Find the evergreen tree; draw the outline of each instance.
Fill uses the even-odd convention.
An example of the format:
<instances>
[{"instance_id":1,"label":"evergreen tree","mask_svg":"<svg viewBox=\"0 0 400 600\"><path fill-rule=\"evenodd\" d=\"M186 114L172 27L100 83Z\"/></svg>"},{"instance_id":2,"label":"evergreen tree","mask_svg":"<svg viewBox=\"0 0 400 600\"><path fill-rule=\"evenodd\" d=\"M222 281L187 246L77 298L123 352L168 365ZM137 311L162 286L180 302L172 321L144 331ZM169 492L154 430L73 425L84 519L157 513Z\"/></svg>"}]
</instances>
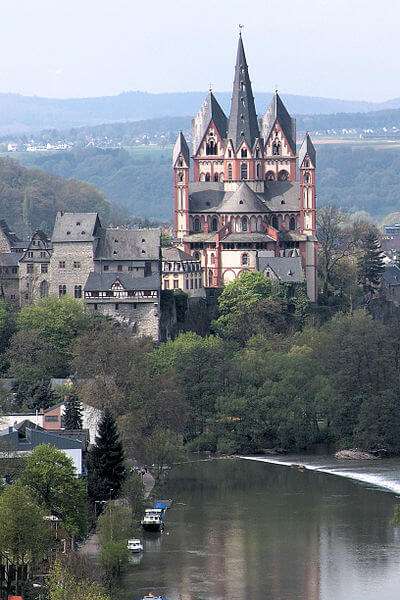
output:
<instances>
[{"instance_id":1,"label":"evergreen tree","mask_svg":"<svg viewBox=\"0 0 400 600\"><path fill-rule=\"evenodd\" d=\"M117 497L124 482L126 477L126 472L124 462L124 454L116 423L110 411L106 409L99 424L98 436L96 438L96 443L90 451L88 459L88 485L89 495L92 501L113 499Z\"/></svg>"},{"instance_id":2,"label":"evergreen tree","mask_svg":"<svg viewBox=\"0 0 400 600\"><path fill-rule=\"evenodd\" d=\"M75 394L71 393L67 397L65 404L64 423L64 428L67 430L71 430L82 429L82 412L81 403L78 398Z\"/></svg>"},{"instance_id":3,"label":"evergreen tree","mask_svg":"<svg viewBox=\"0 0 400 600\"><path fill-rule=\"evenodd\" d=\"M362 243L362 251L358 261L358 281L363 288L366 297L373 295L380 285L384 268L383 257L379 238L376 232L372 229L365 234Z\"/></svg>"}]
</instances>

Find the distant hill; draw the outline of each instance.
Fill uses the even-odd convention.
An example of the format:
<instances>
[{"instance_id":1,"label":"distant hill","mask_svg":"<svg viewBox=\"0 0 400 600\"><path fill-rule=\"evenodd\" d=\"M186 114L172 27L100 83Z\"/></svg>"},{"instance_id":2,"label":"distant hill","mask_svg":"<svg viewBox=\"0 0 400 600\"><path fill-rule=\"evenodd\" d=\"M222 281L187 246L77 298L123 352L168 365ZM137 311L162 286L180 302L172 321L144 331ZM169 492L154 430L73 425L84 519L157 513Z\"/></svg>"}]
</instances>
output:
<instances>
[{"instance_id":1,"label":"distant hill","mask_svg":"<svg viewBox=\"0 0 400 600\"><path fill-rule=\"evenodd\" d=\"M0 219L5 219L13 230L21 235L25 235L34 229L41 228L48 232L52 230L56 213L60 210L69 211L90 212L99 211L104 219L108 220L110 216L110 205L105 199L102 193L89 184L79 181L67 180L57 177L36 169L29 169L10 159L0 157Z\"/></svg>"},{"instance_id":2,"label":"distant hill","mask_svg":"<svg viewBox=\"0 0 400 600\"><path fill-rule=\"evenodd\" d=\"M132 91L113 96L71 99L55 99L23 96L16 94L0 94L0 134L23 133L51 128L63 129L85 125L93 125L116 121L141 120L169 116L194 115L198 110L205 96L205 92L192 92L152 94L138 91ZM314 114L344 112L363 112L391 108L400 108L400 98L381 103L366 102L282 94L289 110L295 114ZM259 92L255 94L258 113L263 114L271 98L271 93ZM230 92L215 93L224 108L228 110L231 96Z\"/></svg>"},{"instance_id":3,"label":"distant hill","mask_svg":"<svg viewBox=\"0 0 400 600\"><path fill-rule=\"evenodd\" d=\"M344 129L348 130L353 129L359 132L370 130L372 133L383 134L385 129L389 130L391 129L400 130L400 110L398 109L390 109L375 111L364 113L344 113L313 115L301 115L297 117L297 125L298 131L306 131L313 132L317 131L322 133L332 129L338 132Z\"/></svg>"},{"instance_id":4,"label":"distant hill","mask_svg":"<svg viewBox=\"0 0 400 600\"><path fill-rule=\"evenodd\" d=\"M114 205L122 206L132 215L160 220L170 220L172 213L172 192L171 147L163 149L151 147L137 148L130 151L119 149L101 149L95 148L49 154L27 153L20 155L19 159L32 166L36 166L51 173L84 180L98 187ZM363 145L337 144L317 145L318 177L318 206L332 204L346 209L352 212L365 211L378 219L389 213L400 211L400 149L379 150Z\"/></svg>"}]
</instances>

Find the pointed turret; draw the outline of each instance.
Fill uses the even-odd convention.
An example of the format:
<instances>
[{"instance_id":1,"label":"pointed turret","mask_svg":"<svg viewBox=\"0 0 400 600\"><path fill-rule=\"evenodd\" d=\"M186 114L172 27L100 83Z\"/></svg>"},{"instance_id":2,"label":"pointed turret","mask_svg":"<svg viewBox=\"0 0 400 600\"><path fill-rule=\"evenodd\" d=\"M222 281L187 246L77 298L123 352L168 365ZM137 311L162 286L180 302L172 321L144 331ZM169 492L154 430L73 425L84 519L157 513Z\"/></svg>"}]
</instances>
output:
<instances>
[{"instance_id":1,"label":"pointed turret","mask_svg":"<svg viewBox=\"0 0 400 600\"><path fill-rule=\"evenodd\" d=\"M228 139L231 139L236 150L244 140L252 149L255 139L260 135L251 84L249 76L243 43L241 34L239 38L232 97L230 114L228 128Z\"/></svg>"},{"instance_id":2,"label":"pointed turret","mask_svg":"<svg viewBox=\"0 0 400 600\"><path fill-rule=\"evenodd\" d=\"M189 167L190 163L190 153L188 145L181 130L174 145L173 154L173 166L176 167L176 164L179 157L181 157L185 164L179 166Z\"/></svg>"},{"instance_id":3,"label":"pointed turret","mask_svg":"<svg viewBox=\"0 0 400 600\"><path fill-rule=\"evenodd\" d=\"M195 155L211 122L213 122L219 133L222 139L226 138L228 120L223 110L211 90L210 90L200 110L192 122L193 154Z\"/></svg>"},{"instance_id":4,"label":"pointed turret","mask_svg":"<svg viewBox=\"0 0 400 600\"><path fill-rule=\"evenodd\" d=\"M277 91L276 91L273 96L271 103L261 121L262 123L262 133L265 141L267 141L272 130L276 122L280 123L281 128L291 149L294 154L296 153L296 133L295 120L291 118L291 117L283 103Z\"/></svg>"},{"instance_id":5,"label":"pointed turret","mask_svg":"<svg viewBox=\"0 0 400 600\"><path fill-rule=\"evenodd\" d=\"M307 132L303 142L299 151L299 164L301 169L305 159L307 156L311 163L311 165L314 169L316 166L316 151L308 132Z\"/></svg>"}]
</instances>

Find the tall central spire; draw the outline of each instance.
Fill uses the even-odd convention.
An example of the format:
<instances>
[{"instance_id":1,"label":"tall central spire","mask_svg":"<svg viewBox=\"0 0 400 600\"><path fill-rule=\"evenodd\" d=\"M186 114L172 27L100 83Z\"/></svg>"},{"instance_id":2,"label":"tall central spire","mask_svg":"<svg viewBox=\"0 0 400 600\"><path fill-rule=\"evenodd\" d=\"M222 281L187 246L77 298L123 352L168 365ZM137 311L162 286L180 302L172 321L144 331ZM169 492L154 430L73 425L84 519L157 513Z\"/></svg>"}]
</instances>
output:
<instances>
[{"instance_id":1,"label":"tall central spire","mask_svg":"<svg viewBox=\"0 0 400 600\"><path fill-rule=\"evenodd\" d=\"M253 94L245 54L241 33L240 32L239 38L236 63L230 114L228 130L228 138L232 140L236 150L244 140L252 147L256 138L259 137L259 129Z\"/></svg>"}]
</instances>

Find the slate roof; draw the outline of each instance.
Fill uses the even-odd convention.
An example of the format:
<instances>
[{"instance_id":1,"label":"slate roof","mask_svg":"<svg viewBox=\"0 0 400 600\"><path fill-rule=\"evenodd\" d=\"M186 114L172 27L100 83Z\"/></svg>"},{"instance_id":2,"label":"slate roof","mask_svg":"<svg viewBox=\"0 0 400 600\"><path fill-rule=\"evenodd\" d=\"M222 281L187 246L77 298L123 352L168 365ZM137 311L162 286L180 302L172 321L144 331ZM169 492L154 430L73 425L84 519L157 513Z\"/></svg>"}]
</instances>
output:
<instances>
[{"instance_id":1,"label":"slate roof","mask_svg":"<svg viewBox=\"0 0 400 600\"><path fill-rule=\"evenodd\" d=\"M191 255L176 247L163 247L162 250L162 260L170 262L183 262L188 261L192 262L196 259Z\"/></svg>"},{"instance_id":2,"label":"slate roof","mask_svg":"<svg viewBox=\"0 0 400 600\"><path fill-rule=\"evenodd\" d=\"M98 231L101 227L98 213L71 213L57 212L52 238L52 242L80 242L91 241L98 235Z\"/></svg>"},{"instance_id":3,"label":"slate roof","mask_svg":"<svg viewBox=\"0 0 400 600\"><path fill-rule=\"evenodd\" d=\"M103 273L91 272L85 284L84 291L109 291L112 289L112 285L118 280L125 289L130 291L137 290L150 291L159 290L160 286L160 277L156 274L146 277L136 277L132 274L120 272L107 272Z\"/></svg>"},{"instance_id":4,"label":"slate roof","mask_svg":"<svg viewBox=\"0 0 400 600\"><path fill-rule=\"evenodd\" d=\"M242 37L239 34L239 38L236 63L230 114L228 126L228 132L227 137L232 140L235 150L239 147L244 140L252 148L256 138L260 137L258 121L255 106L254 98L246 60Z\"/></svg>"},{"instance_id":5,"label":"slate roof","mask_svg":"<svg viewBox=\"0 0 400 600\"><path fill-rule=\"evenodd\" d=\"M316 151L311 139L308 133L307 133L299 151L299 165L301 166L307 154L314 168L316 166Z\"/></svg>"},{"instance_id":6,"label":"slate roof","mask_svg":"<svg viewBox=\"0 0 400 600\"><path fill-rule=\"evenodd\" d=\"M159 228L151 229L136 229L114 228L108 228L102 230L98 246L97 247L95 257L96 260L113 260L117 261L142 260L159 260L161 231Z\"/></svg>"},{"instance_id":7,"label":"slate roof","mask_svg":"<svg viewBox=\"0 0 400 600\"><path fill-rule=\"evenodd\" d=\"M385 283L392 286L396 285L400 285L400 268L396 265L387 265L386 267L385 265L385 269L383 272L382 277Z\"/></svg>"},{"instance_id":8,"label":"slate roof","mask_svg":"<svg viewBox=\"0 0 400 600\"><path fill-rule=\"evenodd\" d=\"M18 266L19 261L21 257L21 255L17 253L13 252L3 252L5 253L0 253L0 266L9 267L14 267Z\"/></svg>"},{"instance_id":9,"label":"slate roof","mask_svg":"<svg viewBox=\"0 0 400 600\"><path fill-rule=\"evenodd\" d=\"M265 233L259 232L232 232L223 238L222 242L248 243L255 242L266 242L271 241L275 242L277 241Z\"/></svg>"},{"instance_id":10,"label":"slate roof","mask_svg":"<svg viewBox=\"0 0 400 600\"><path fill-rule=\"evenodd\" d=\"M294 212L299 211L300 182L276 181L274 182L268 182L265 193L263 195L263 199L270 210L275 212L286 211Z\"/></svg>"},{"instance_id":11,"label":"slate roof","mask_svg":"<svg viewBox=\"0 0 400 600\"><path fill-rule=\"evenodd\" d=\"M192 191L189 195L189 210L193 213L201 212L218 213L248 213L273 212L299 212L299 202L300 186L299 182L276 181L278 182L268 182L263 193L255 193L246 182L242 182L239 187L235 192L224 192L223 188L223 184L213 183L207 183L207 188L203 182L201 186L192 185Z\"/></svg>"},{"instance_id":12,"label":"slate roof","mask_svg":"<svg viewBox=\"0 0 400 600\"><path fill-rule=\"evenodd\" d=\"M185 137L181 130L179 133L173 149L173 165L175 166L178 158L181 153L186 164L188 167L190 163L190 152Z\"/></svg>"},{"instance_id":13,"label":"slate roof","mask_svg":"<svg viewBox=\"0 0 400 600\"><path fill-rule=\"evenodd\" d=\"M193 127L193 152L196 154L205 134L212 120L215 126L222 137L222 138L226 138L228 126L228 120L223 110L212 92L210 91L198 113L192 123Z\"/></svg>"},{"instance_id":14,"label":"slate roof","mask_svg":"<svg viewBox=\"0 0 400 600\"><path fill-rule=\"evenodd\" d=\"M276 257L266 256L265 252L259 251L257 256L258 270L262 272L271 269L281 282L288 283L303 283L305 280L304 271L302 266L301 257Z\"/></svg>"},{"instance_id":15,"label":"slate roof","mask_svg":"<svg viewBox=\"0 0 400 600\"><path fill-rule=\"evenodd\" d=\"M294 154L296 153L296 135L295 120L291 118L278 93L276 91L265 114L262 118L265 142L267 140L276 121L278 120L281 126L285 136Z\"/></svg>"},{"instance_id":16,"label":"slate roof","mask_svg":"<svg viewBox=\"0 0 400 600\"><path fill-rule=\"evenodd\" d=\"M81 441L64 436L62 436L43 430L34 428L30 428L27 426L24 433L26 437L21 437L18 432L12 428L8 428L1 431L0 432L1 439L7 443L12 450L25 451L30 451L41 444L48 444L60 449L82 449L83 445Z\"/></svg>"},{"instance_id":17,"label":"slate roof","mask_svg":"<svg viewBox=\"0 0 400 600\"><path fill-rule=\"evenodd\" d=\"M22 242L19 237L13 232L10 229L5 219L1 219L0 222L0 228L7 239L8 240L11 247L15 247ZM23 242L25 244L28 242Z\"/></svg>"}]
</instances>

